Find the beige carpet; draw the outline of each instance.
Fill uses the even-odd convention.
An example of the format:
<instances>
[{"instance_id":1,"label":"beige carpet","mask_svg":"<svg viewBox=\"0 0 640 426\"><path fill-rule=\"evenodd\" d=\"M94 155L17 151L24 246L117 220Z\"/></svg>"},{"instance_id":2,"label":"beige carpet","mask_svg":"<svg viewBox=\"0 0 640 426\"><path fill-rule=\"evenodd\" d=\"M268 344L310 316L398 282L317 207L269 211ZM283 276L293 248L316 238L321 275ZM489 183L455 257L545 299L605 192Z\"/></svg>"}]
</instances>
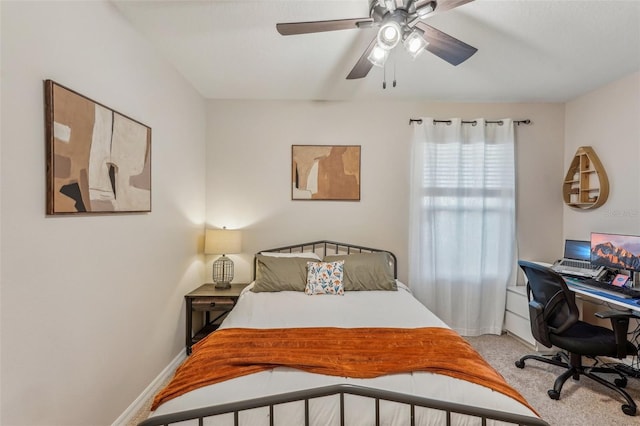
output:
<instances>
[{"instance_id":1,"label":"beige carpet","mask_svg":"<svg viewBox=\"0 0 640 426\"><path fill-rule=\"evenodd\" d=\"M547 390L552 388L555 378L562 372L561 368L529 360L523 370L515 367L514 362L522 356L533 352L530 348L516 339L505 334L501 336L489 335L467 338L470 343L485 357L490 364L500 372L511 385L519 391L551 426L615 426L640 425L640 408L637 417L626 416L621 410L623 399L614 392L584 377L578 383L570 379L564 386L559 400L551 400L547 395ZM630 378L626 390L640 406L640 379ZM151 400L127 426L134 426L147 417Z\"/></svg>"},{"instance_id":2,"label":"beige carpet","mask_svg":"<svg viewBox=\"0 0 640 426\"><path fill-rule=\"evenodd\" d=\"M598 425L607 426L640 425L640 408L636 417L631 417L624 414L621 409L624 400L616 393L586 377L582 377L578 382L570 378L563 387L559 400L553 400L548 397L547 390L552 389L556 377L563 372L562 368L531 360L527 361L524 369L516 368L514 362L521 356L535 352L516 339L505 334L501 336L487 335L467 339L503 376L515 389L519 391L548 423L553 426L594 426ZM637 404L640 404L640 379L630 377L626 389ZM614 377L604 377L609 379Z\"/></svg>"}]
</instances>

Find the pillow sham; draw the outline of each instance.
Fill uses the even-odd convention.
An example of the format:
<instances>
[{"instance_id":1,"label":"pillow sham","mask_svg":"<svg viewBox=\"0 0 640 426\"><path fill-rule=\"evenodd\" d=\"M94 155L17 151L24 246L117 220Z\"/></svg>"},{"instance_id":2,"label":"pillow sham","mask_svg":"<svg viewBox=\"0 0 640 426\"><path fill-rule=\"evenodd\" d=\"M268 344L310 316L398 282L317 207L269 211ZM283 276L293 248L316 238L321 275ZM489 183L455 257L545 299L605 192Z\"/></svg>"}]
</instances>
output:
<instances>
[{"instance_id":1,"label":"pillow sham","mask_svg":"<svg viewBox=\"0 0 640 426\"><path fill-rule=\"evenodd\" d=\"M344 287L345 291L362 291L373 290L396 291L397 287L392 268L392 260L389 254L385 252L377 252L373 253L356 253L345 255L325 255L323 261L330 262L340 260L344 260Z\"/></svg>"},{"instance_id":2,"label":"pillow sham","mask_svg":"<svg viewBox=\"0 0 640 426\"><path fill-rule=\"evenodd\" d=\"M296 257L307 258L311 258L321 262L322 258L314 252L306 252L294 253L282 252L284 253L278 252L261 252L260 254L264 256L275 257L284 257L291 258Z\"/></svg>"},{"instance_id":3,"label":"pillow sham","mask_svg":"<svg viewBox=\"0 0 640 426\"><path fill-rule=\"evenodd\" d=\"M308 295L328 294L333 295L344 295L343 274L344 260L332 262L307 262L307 281L305 289L305 293Z\"/></svg>"},{"instance_id":4,"label":"pillow sham","mask_svg":"<svg viewBox=\"0 0 640 426\"><path fill-rule=\"evenodd\" d=\"M256 292L298 291L304 291L307 279L307 262L312 262L317 260L312 257L305 258L299 257L275 257L258 254L256 257L256 276L255 283L251 291Z\"/></svg>"}]
</instances>

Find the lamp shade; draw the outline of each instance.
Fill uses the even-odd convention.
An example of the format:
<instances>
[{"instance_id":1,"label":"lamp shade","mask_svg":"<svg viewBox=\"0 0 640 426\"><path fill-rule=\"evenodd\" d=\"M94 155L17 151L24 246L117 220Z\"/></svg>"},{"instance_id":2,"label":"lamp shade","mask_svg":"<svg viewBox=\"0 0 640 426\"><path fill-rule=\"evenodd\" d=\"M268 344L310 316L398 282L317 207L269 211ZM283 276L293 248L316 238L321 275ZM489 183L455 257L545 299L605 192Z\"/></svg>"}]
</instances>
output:
<instances>
[{"instance_id":1,"label":"lamp shade","mask_svg":"<svg viewBox=\"0 0 640 426\"><path fill-rule=\"evenodd\" d=\"M241 249L241 232L237 230L217 229L207 229L205 235L205 248L204 250L205 254L230 254L239 253Z\"/></svg>"}]
</instances>

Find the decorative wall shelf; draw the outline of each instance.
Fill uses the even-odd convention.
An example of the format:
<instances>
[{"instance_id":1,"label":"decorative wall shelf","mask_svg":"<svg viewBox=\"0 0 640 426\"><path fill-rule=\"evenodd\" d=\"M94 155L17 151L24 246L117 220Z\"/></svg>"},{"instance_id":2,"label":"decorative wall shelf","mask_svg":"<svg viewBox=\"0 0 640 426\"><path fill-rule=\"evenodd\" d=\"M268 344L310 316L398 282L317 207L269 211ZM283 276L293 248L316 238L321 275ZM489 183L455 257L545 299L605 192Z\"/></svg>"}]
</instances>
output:
<instances>
[{"instance_id":1,"label":"decorative wall shelf","mask_svg":"<svg viewBox=\"0 0 640 426\"><path fill-rule=\"evenodd\" d=\"M563 194L564 202L569 206L578 209L591 209L599 207L605 203L609 194L609 181L605 170L593 149L589 146L584 146L578 148L567 172L563 185Z\"/></svg>"}]
</instances>

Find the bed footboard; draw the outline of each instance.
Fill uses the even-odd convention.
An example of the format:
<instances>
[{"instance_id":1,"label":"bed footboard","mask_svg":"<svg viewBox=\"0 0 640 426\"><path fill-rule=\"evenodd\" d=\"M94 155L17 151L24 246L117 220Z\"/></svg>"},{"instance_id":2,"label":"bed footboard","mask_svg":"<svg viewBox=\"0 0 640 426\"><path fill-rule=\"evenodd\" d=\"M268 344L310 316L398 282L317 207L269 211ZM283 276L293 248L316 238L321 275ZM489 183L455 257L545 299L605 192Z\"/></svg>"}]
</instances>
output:
<instances>
[{"instance_id":1,"label":"bed footboard","mask_svg":"<svg viewBox=\"0 0 640 426\"><path fill-rule=\"evenodd\" d=\"M355 395L375 400L375 411L376 426L380 424L380 401L387 401L405 404L410 411L411 425L415 425L415 407L421 407L441 411L445 414L447 426L453 425L452 421L453 415L460 415L481 420L483 426L490 420L499 421L508 424L531 426L549 426L548 423L536 417L526 416L488 409L449 402L360 386L345 384L334 385L286 393L185 411L152 417L142 422L137 426L149 426L170 425L185 421L192 420L194 425L202 425L205 418L225 414L233 413L234 425L239 425L239 416L242 411L265 407L269 408L270 426L278 425L278 419L274 417L274 407L281 404L298 402L304 404L305 420L305 426L310 425L309 404L312 399L330 396L339 396L340 418L340 424L345 425L345 395Z\"/></svg>"}]
</instances>

